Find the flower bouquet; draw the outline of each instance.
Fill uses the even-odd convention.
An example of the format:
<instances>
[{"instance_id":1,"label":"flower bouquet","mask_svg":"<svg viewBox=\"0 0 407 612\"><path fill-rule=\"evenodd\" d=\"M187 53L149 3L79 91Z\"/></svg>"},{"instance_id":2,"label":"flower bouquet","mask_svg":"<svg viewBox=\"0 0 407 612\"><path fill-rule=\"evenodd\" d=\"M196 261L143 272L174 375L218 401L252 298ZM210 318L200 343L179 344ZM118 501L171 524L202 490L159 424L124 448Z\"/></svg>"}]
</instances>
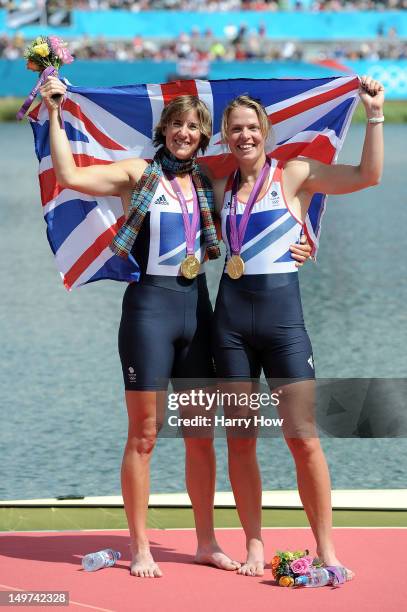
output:
<instances>
[{"instance_id":1,"label":"flower bouquet","mask_svg":"<svg viewBox=\"0 0 407 612\"><path fill-rule=\"evenodd\" d=\"M56 36L51 36L47 37L39 36L25 49L24 56L27 60L27 68L34 71L42 72L48 67L53 67L57 70L63 65L72 63L74 59L67 48L67 44L63 40Z\"/></svg>"},{"instance_id":2,"label":"flower bouquet","mask_svg":"<svg viewBox=\"0 0 407 612\"><path fill-rule=\"evenodd\" d=\"M25 49L24 56L27 60L26 68L30 70L41 73L38 81L36 85L32 90L17 113L17 119L21 120L27 112L39 89L49 76L58 74L59 68L63 65L72 63L75 60L67 48L67 44L63 40L56 36L48 36L50 37L39 36Z\"/></svg>"},{"instance_id":3,"label":"flower bouquet","mask_svg":"<svg viewBox=\"0 0 407 612\"><path fill-rule=\"evenodd\" d=\"M280 586L289 587L294 585L297 577L308 573L310 569L320 567L323 565L315 559L313 561L309 554L309 549L291 552L289 551L277 551L271 562L273 576Z\"/></svg>"}]
</instances>

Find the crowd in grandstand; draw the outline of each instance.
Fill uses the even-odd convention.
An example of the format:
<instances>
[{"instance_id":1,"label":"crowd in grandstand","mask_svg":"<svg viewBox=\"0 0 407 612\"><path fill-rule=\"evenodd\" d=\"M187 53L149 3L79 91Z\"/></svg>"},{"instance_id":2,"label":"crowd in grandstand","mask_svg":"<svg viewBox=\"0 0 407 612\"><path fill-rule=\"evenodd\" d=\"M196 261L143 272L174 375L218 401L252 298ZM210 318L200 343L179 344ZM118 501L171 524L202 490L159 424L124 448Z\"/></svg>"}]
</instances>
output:
<instances>
[{"instance_id":1,"label":"crowd in grandstand","mask_svg":"<svg viewBox=\"0 0 407 612\"><path fill-rule=\"evenodd\" d=\"M167 10L200 11L208 12L242 10L265 11L285 11L290 10L319 12L323 11L384 10L398 10L407 8L407 0L48 0L52 5L65 9L88 10L99 10L120 9L129 10L135 12L153 10ZM27 6L44 5L45 0L0 0L0 7L12 10L23 4Z\"/></svg>"},{"instance_id":2,"label":"crowd in grandstand","mask_svg":"<svg viewBox=\"0 0 407 612\"><path fill-rule=\"evenodd\" d=\"M177 38L169 40L158 40L136 36L131 40L114 41L101 38L91 39L86 37L70 41L69 47L74 56L79 59L130 61L149 59L157 61L178 61L184 58L191 60L206 61L290 60L334 59L338 61L364 59L370 60L387 59L407 59L407 42L398 39L396 31L392 30L385 37L379 36L373 41L324 44L287 41L277 41L268 39L262 26L257 32L248 32L243 25L232 39L216 40L209 30L202 36L197 31L190 34L182 34ZM18 34L11 38L6 35L0 36L0 57L12 60L21 57L27 42Z\"/></svg>"},{"instance_id":3,"label":"crowd in grandstand","mask_svg":"<svg viewBox=\"0 0 407 612\"><path fill-rule=\"evenodd\" d=\"M73 6L77 9L97 10L113 8L125 8L133 11L156 10L174 10L215 12L216 11L250 10L259 11L310 10L315 12L324 11L365 10L377 10L382 8L395 9L407 8L407 0L141 0L134 2L134 0L72 0Z\"/></svg>"}]
</instances>

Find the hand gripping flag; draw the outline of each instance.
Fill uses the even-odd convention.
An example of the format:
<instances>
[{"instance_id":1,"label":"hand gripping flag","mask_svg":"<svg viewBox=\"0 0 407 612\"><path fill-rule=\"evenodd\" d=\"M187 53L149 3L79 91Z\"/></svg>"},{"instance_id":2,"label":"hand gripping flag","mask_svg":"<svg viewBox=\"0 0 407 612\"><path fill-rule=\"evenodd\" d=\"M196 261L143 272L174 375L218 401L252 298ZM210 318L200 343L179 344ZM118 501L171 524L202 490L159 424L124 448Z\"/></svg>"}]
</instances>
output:
<instances>
[{"instance_id":1,"label":"hand gripping flag","mask_svg":"<svg viewBox=\"0 0 407 612\"><path fill-rule=\"evenodd\" d=\"M266 109L273 127L273 141L267 150L273 157L284 160L299 156L309 157L326 163L335 163L342 147L353 112L358 102L358 77L351 76L316 79L281 79L259 80L242 79L211 81L190 80L157 85L140 85L90 89L68 85L67 98L63 107L65 128L77 166L86 166L92 164L107 164L129 157L152 159L155 152L152 143L153 130L159 119L163 107L174 97L185 94L197 95L204 101L212 113L213 133L208 149L200 159L209 166L215 177L227 176L234 168L234 163L221 141L220 128L223 109L236 96L246 94L261 100ZM65 286L68 290L87 283L103 279L126 281L138 280L139 273L132 263L113 254L108 246L125 219L119 196L93 197L58 185L52 165L50 151L48 114L44 104L40 104L31 112L29 117L34 134L35 148L39 163L39 178L43 211L47 227L47 236ZM314 194L304 228L315 254L317 250L326 199L325 194Z\"/></svg>"}]
</instances>

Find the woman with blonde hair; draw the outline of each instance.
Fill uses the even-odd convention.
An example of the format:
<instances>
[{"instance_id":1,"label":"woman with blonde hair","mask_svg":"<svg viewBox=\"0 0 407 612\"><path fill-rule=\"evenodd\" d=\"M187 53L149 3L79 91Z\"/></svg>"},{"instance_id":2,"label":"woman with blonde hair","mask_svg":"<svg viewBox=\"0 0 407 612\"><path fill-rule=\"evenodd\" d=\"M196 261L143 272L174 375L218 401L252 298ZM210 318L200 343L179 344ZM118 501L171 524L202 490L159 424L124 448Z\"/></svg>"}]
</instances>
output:
<instances>
[{"instance_id":1,"label":"woman with blonde hair","mask_svg":"<svg viewBox=\"0 0 407 612\"><path fill-rule=\"evenodd\" d=\"M299 493L316 541L316 553L325 566L342 566L336 555L333 542L329 470L315 429L314 416L314 362L311 345L303 320L297 270L289 254L289 245L299 240L313 193L345 194L376 185L380 180L383 164L383 115L384 91L381 84L368 77L361 77L359 94L367 115L366 131L360 162L356 165L329 165L305 158L294 158L285 163L267 157L265 148L270 126L265 109L258 101L246 96L240 96L229 104L223 114L222 135L238 165L238 170L228 179L214 182L217 210L222 220L222 235L227 251L227 261L221 281L214 314L213 348L217 375L227 381L228 389L250 394L253 379L258 379L262 369L271 389L280 393L279 412L284 418L283 433L296 465ZM262 575L264 570L264 554L261 536L261 482L256 456L256 435L254 431L252 436L228 435L229 473L239 515L246 535L247 559L237 572L247 575ZM354 575L350 570L343 570L348 580Z\"/></svg>"}]
</instances>

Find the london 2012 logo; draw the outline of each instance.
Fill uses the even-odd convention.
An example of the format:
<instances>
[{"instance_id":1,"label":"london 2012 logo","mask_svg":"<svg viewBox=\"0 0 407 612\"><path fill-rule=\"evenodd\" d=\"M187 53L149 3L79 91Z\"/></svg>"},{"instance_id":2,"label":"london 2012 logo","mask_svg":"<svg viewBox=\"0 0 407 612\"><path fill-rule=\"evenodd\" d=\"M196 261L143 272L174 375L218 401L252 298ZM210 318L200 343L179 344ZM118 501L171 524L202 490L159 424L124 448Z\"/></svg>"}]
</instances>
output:
<instances>
[{"instance_id":1,"label":"london 2012 logo","mask_svg":"<svg viewBox=\"0 0 407 612\"><path fill-rule=\"evenodd\" d=\"M129 382L136 382L136 374L134 368L130 366L129 368L128 366L128 374Z\"/></svg>"},{"instance_id":2,"label":"london 2012 logo","mask_svg":"<svg viewBox=\"0 0 407 612\"><path fill-rule=\"evenodd\" d=\"M378 64L372 64L368 70L369 75L376 80L380 81L384 86L386 90L386 95L399 96L407 96L407 70L405 62L401 66L394 63L386 62L386 65Z\"/></svg>"}]
</instances>

